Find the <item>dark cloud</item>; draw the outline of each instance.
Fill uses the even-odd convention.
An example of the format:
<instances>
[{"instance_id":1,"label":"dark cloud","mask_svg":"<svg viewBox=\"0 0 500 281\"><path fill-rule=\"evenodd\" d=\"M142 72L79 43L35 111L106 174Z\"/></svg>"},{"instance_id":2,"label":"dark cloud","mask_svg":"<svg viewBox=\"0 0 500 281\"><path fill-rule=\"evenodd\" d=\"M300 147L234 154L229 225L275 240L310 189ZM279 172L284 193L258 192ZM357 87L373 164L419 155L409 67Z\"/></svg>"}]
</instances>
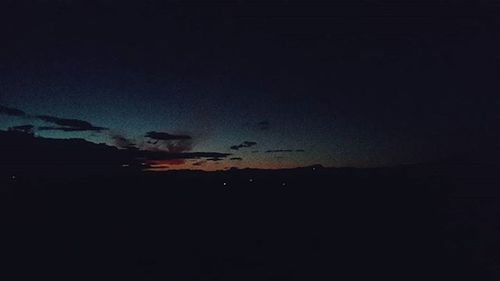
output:
<instances>
[{"instance_id":1,"label":"dark cloud","mask_svg":"<svg viewBox=\"0 0 500 281\"><path fill-rule=\"evenodd\" d=\"M87 128L69 127L64 127L46 126L41 126L36 129L43 131L57 131L72 132L91 131L95 131L99 132L103 130L108 130L107 128L95 127L91 128Z\"/></svg>"},{"instance_id":2,"label":"dark cloud","mask_svg":"<svg viewBox=\"0 0 500 281\"><path fill-rule=\"evenodd\" d=\"M231 154L227 153L209 152L189 152L173 153L166 151L156 151L140 150L139 153L147 159L152 160L161 160L184 159L197 159L208 158L205 160L216 161L220 161L215 159L219 159L221 160L231 155Z\"/></svg>"},{"instance_id":3,"label":"dark cloud","mask_svg":"<svg viewBox=\"0 0 500 281\"><path fill-rule=\"evenodd\" d=\"M17 126L9 127L8 130L10 131L14 131L26 133L31 134L33 133L34 126L32 125L19 125L21 126Z\"/></svg>"},{"instance_id":4,"label":"dark cloud","mask_svg":"<svg viewBox=\"0 0 500 281\"><path fill-rule=\"evenodd\" d=\"M262 121L257 123L258 128L261 130L268 130L270 126L270 122L268 120L264 120Z\"/></svg>"},{"instance_id":5,"label":"dark cloud","mask_svg":"<svg viewBox=\"0 0 500 281\"><path fill-rule=\"evenodd\" d=\"M190 140L179 140L175 141L170 141L167 143L160 145L160 147L162 147L166 148L167 151L171 153L180 153L190 151L192 150L192 144Z\"/></svg>"},{"instance_id":6,"label":"dark cloud","mask_svg":"<svg viewBox=\"0 0 500 281\"><path fill-rule=\"evenodd\" d=\"M136 144L131 140L121 135L117 134L114 134L110 136L113 141L113 144L118 147L120 148L131 149L136 148Z\"/></svg>"},{"instance_id":7,"label":"dark cloud","mask_svg":"<svg viewBox=\"0 0 500 281\"><path fill-rule=\"evenodd\" d=\"M44 126L37 128L40 130L52 130L69 132L78 131L96 131L98 132L109 129L102 127L97 127L86 121L75 119L69 119L46 115L30 115L21 110L0 105L0 114L9 115L9 116L26 117L40 120L45 122L54 124L59 126Z\"/></svg>"},{"instance_id":8,"label":"dark cloud","mask_svg":"<svg viewBox=\"0 0 500 281\"><path fill-rule=\"evenodd\" d=\"M207 162L205 161L198 161L194 163L191 164L194 166L202 166Z\"/></svg>"},{"instance_id":9,"label":"dark cloud","mask_svg":"<svg viewBox=\"0 0 500 281\"><path fill-rule=\"evenodd\" d=\"M235 145L231 146L230 149L237 150L239 150L241 148L245 148L254 146L258 143L251 141L246 141L241 144L237 145Z\"/></svg>"},{"instance_id":10,"label":"dark cloud","mask_svg":"<svg viewBox=\"0 0 500 281\"><path fill-rule=\"evenodd\" d=\"M206 161L212 161L216 162L221 161L224 159L220 157L213 157L211 158L207 158Z\"/></svg>"},{"instance_id":11,"label":"dark cloud","mask_svg":"<svg viewBox=\"0 0 500 281\"><path fill-rule=\"evenodd\" d=\"M182 153L187 152L192 150L192 144L191 140L175 140L161 141L157 140L153 142L152 141L148 141L144 144L140 145L141 148L145 150L152 151L164 152L175 153Z\"/></svg>"},{"instance_id":12,"label":"dark cloud","mask_svg":"<svg viewBox=\"0 0 500 281\"><path fill-rule=\"evenodd\" d=\"M11 116L17 116L21 117L22 116L26 116L26 114L24 111L17 109L4 106L0 105L0 114Z\"/></svg>"},{"instance_id":13,"label":"dark cloud","mask_svg":"<svg viewBox=\"0 0 500 281\"><path fill-rule=\"evenodd\" d=\"M97 127L86 121L75 119L71 119L61 118L53 116L43 115L38 115L34 117L46 122L51 123L58 125L63 127L55 127L51 126L45 127L40 127L39 130L54 130L70 132L71 131L99 131L108 130L108 128L101 127Z\"/></svg>"},{"instance_id":14,"label":"dark cloud","mask_svg":"<svg viewBox=\"0 0 500 281\"><path fill-rule=\"evenodd\" d=\"M258 153L260 151L258 150L255 150L251 151L251 153Z\"/></svg>"},{"instance_id":15,"label":"dark cloud","mask_svg":"<svg viewBox=\"0 0 500 281\"><path fill-rule=\"evenodd\" d=\"M229 159L232 160L240 161L243 159L240 157L233 157Z\"/></svg>"},{"instance_id":16,"label":"dark cloud","mask_svg":"<svg viewBox=\"0 0 500 281\"><path fill-rule=\"evenodd\" d=\"M181 153L193 150L192 149L192 137L188 135L174 135L169 133L163 132L149 131L144 136L150 139L145 143L147 144L145 148L146 150L165 151L171 153Z\"/></svg>"},{"instance_id":17,"label":"dark cloud","mask_svg":"<svg viewBox=\"0 0 500 281\"><path fill-rule=\"evenodd\" d=\"M164 141L175 140L188 140L192 139L192 137L187 135L175 135L164 132L149 131L144 136L152 139Z\"/></svg>"},{"instance_id":18,"label":"dark cloud","mask_svg":"<svg viewBox=\"0 0 500 281\"><path fill-rule=\"evenodd\" d=\"M305 152L305 150L303 149L296 149L295 152Z\"/></svg>"},{"instance_id":19,"label":"dark cloud","mask_svg":"<svg viewBox=\"0 0 500 281\"><path fill-rule=\"evenodd\" d=\"M52 116L44 115L38 115L37 118L44 121L62 126L76 127L79 128L93 127L90 123L82 120L72 119L68 119L60 118Z\"/></svg>"}]
</instances>

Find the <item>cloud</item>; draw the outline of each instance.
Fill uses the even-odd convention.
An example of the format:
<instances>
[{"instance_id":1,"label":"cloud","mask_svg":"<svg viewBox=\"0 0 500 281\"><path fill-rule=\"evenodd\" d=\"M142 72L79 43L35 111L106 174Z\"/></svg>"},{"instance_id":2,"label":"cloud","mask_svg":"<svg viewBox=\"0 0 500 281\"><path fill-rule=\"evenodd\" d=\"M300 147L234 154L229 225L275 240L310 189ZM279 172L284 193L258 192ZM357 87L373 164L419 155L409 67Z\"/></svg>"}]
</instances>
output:
<instances>
[{"instance_id":1,"label":"cloud","mask_svg":"<svg viewBox=\"0 0 500 281\"><path fill-rule=\"evenodd\" d=\"M237 145L235 145L231 146L230 149L235 150L239 150L241 148L245 148L254 146L258 143L251 141L246 141L241 144Z\"/></svg>"},{"instance_id":2,"label":"cloud","mask_svg":"<svg viewBox=\"0 0 500 281\"><path fill-rule=\"evenodd\" d=\"M145 137L151 139L146 142L144 148L147 150L162 151L166 151L172 153L180 153L184 152L191 151L193 146L192 143L192 137L188 135L176 135L164 132L149 131L145 135Z\"/></svg>"},{"instance_id":3,"label":"cloud","mask_svg":"<svg viewBox=\"0 0 500 281\"><path fill-rule=\"evenodd\" d=\"M240 157L233 157L231 158L230 159L230 160L234 160L239 161L244 160Z\"/></svg>"},{"instance_id":4,"label":"cloud","mask_svg":"<svg viewBox=\"0 0 500 281\"><path fill-rule=\"evenodd\" d=\"M206 159L206 161L212 161L216 162L221 161L224 159L220 157L214 157Z\"/></svg>"},{"instance_id":5,"label":"cloud","mask_svg":"<svg viewBox=\"0 0 500 281\"><path fill-rule=\"evenodd\" d=\"M24 117L26 118L37 119L45 122L54 124L59 126L44 126L37 128L40 130L50 130L70 132L79 131L92 131L99 132L104 130L108 130L108 128L100 127L95 126L88 122L83 120L61 118L53 116L45 115L32 115L28 114L21 110L0 105L0 114L11 116Z\"/></svg>"},{"instance_id":6,"label":"cloud","mask_svg":"<svg viewBox=\"0 0 500 281\"><path fill-rule=\"evenodd\" d=\"M303 149L296 149L295 152L305 152L305 150Z\"/></svg>"},{"instance_id":7,"label":"cloud","mask_svg":"<svg viewBox=\"0 0 500 281\"><path fill-rule=\"evenodd\" d=\"M145 137L151 138L151 139L164 141L169 140L188 140L192 139L192 137L187 135L175 135L164 132L162 132L150 131L145 134Z\"/></svg>"},{"instance_id":8,"label":"cloud","mask_svg":"<svg viewBox=\"0 0 500 281\"><path fill-rule=\"evenodd\" d=\"M46 122L51 123L58 125L63 127L46 126L37 128L40 130L53 130L70 132L71 131L97 131L99 132L104 130L108 130L108 128L100 127L95 126L90 123L86 121L75 119L71 119L61 118L53 116L43 115L38 115L34 117Z\"/></svg>"},{"instance_id":9,"label":"cloud","mask_svg":"<svg viewBox=\"0 0 500 281\"><path fill-rule=\"evenodd\" d=\"M148 160L147 163L148 164L150 168L160 168L166 169L173 165L181 165L185 163L185 160L183 159L171 159L167 160Z\"/></svg>"},{"instance_id":10,"label":"cloud","mask_svg":"<svg viewBox=\"0 0 500 281\"><path fill-rule=\"evenodd\" d=\"M173 153L166 151L156 151L140 150L140 154L147 159L152 160L160 160L183 159L197 159L206 158L211 161L219 161L215 158L225 158L232 155L228 153L208 152L189 152Z\"/></svg>"},{"instance_id":11,"label":"cloud","mask_svg":"<svg viewBox=\"0 0 500 281\"><path fill-rule=\"evenodd\" d=\"M42 120L47 122L56 124L61 126L65 126L81 128L93 127L90 123L82 120L72 119L68 119L60 118L52 116L44 115L35 116L41 120Z\"/></svg>"},{"instance_id":12,"label":"cloud","mask_svg":"<svg viewBox=\"0 0 500 281\"><path fill-rule=\"evenodd\" d=\"M22 116L26 116L26 114L24 111L17 109L4 106L0 105L0 114L11 116L17 116L21 117Z\"/></svg>"},{"instance_id":13,"label":"cloud","mask_svg":"<svg viewBox=\"0 0 500 281\"><path fill-rule=\"evenodd\" d=\"M15 131L25 133L32 134L34 126L32 125L19 125L21 126L17 126L9 127L8 130L11 131Z\"/></svg>"},{"instance_id":14,"label":"cloud","mask_svg":"<svg viewBox=\"0 0 500 281\"><path fill-rule=\"evenodd\" d=\"M191 140L174 140L158 141L158 140L154 142L149 141L142 145L142 148L146 150L163 152L176 153L180 153L187 152L192 150L192 144Z\"/></svg>"},{"instance_id":15,"label":"cloud","mask_svg":"<svg viewBox=\"0 0 500 281\"><path fill-rule=\"evenodd\" d=\"M121 135L117 134L114 134L110 136L113 141L113 144L119 148L131 149L136 148L136 144L131 140Z\"/></svg>"},{"instance_id":16,"label":"cloud","mask_svg":"<svg viewBox=\"0 0 500 281\"><path fill-rule=\"evenodd\" d=\"M194 152L172 153L164 151L148 151L140 150L139 153L140 157L143 157L150 166L154 168L165 168L161 165L179 165L184 164L188 160L200 160L191 165L200 166L204 164L208 161L217 162L213 164L215 164L232 154L213 152Z\"/></svg>"},{"instance_id":17,"label":"cloud","mask_svg":"<svg viewBox=\"0 0 500 281\"><path fill-rule=\"evenodd\" d=\"M91 131L95 131L99 132L103 130L108 130L107 128L95 127L91 128L87 128L69 127L64 127L46 126L41 126L36 129L43 131L50 131L48 130L57 131L72 132Z\"/></svg>"}]
</instances>

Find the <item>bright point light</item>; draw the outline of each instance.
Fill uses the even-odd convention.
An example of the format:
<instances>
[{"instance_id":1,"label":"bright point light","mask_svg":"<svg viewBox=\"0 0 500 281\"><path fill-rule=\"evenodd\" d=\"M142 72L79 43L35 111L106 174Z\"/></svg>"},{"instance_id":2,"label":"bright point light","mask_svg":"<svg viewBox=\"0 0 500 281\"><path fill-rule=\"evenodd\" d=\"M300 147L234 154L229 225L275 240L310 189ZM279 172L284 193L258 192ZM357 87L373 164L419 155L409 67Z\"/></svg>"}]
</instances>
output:
<instances>
[{"instance_id":1,"label":"bright point light","mask_svg":"<svg viewBox=\"0 0 500 281\"><path fill-rule=\"evenodd\" d=\"M225 186L228 184L225 182L222 184Z\"/></svg>"},{"instance_id":2,"label":"bright point light","mask_svg":"<svg viewBox=\"0 0 500 281\"><path fill-rule=\"evenodd\" d=\"M284 182L283 181L282 186L286 186L286 183Z\"/></svg>"},{"instance_id":3,"label":"bright point light","mask_svg":"<svg viewBox=\"0 0 500 281\"><path fill-rule=\"evenodd\" d=\"M13 175L11 178L14 180L16 179L16 176Z\"/></svg>"},{"instance_id":4,"label":"bright point light","mask_svg":"<svg viewBox=\"0 0 500 281\"><path fill-rule=\"evenodd\" d=\"M249 182L253 182L253 179L249 179Z\"/></svg>"}]
</instances>

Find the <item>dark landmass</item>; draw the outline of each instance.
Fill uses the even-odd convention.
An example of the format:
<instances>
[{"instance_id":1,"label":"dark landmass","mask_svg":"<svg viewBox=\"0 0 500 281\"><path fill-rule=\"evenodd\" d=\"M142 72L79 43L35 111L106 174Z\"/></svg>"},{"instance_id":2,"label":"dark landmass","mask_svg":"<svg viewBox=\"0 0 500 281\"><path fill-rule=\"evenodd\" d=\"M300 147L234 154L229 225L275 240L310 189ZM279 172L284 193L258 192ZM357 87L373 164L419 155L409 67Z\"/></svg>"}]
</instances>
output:
<instances>
[{"instance_id":1,"label":"dark landmass","mask_svg":"<svg viewBox=\"0 0 500 281\"><path fill-rule=\"evenodd\" d=\"M2 267L19 279L42 278L73 280L295 280L364 280L374 278L386 280L494 280L500 273L498 254L500 250L500 198L498 165L467 163L434 163L370 169L310 167L282 170L233 169L217 172L189 171L145 172L133 165L125 167L120 166L134 150L123 150L78 140L59 140L65 143L77 143L81 150L66 149L55 153L48 139L33 141L34 137L17 136L15 145L3 138L0 185L0 205L4 220L2 224ZM80 162L78 169L65 167Z\"/></svg>"},{"instance_id":2,"label":"dark landmass","mask_svg":"<svg viewBox=\"0 0 500 281\"><path fill-rule=\"evenodd\" d=\"M0 174L26 175L26 177L41 176L69 177L74 176L86 176L100 174L107 174L122 171L125 166L130 171L138 172L151 167L148 161L163 160L172 160L221 159L231 155L227 153L209 152L174 152L155 150L142 150L132 146L120 149L103 143L98 144L82 139L58 139L38 137L28 132L16 129L8 131L0 131L0 153L2 157L0 164Z\"/></svg>"}]
</instances>

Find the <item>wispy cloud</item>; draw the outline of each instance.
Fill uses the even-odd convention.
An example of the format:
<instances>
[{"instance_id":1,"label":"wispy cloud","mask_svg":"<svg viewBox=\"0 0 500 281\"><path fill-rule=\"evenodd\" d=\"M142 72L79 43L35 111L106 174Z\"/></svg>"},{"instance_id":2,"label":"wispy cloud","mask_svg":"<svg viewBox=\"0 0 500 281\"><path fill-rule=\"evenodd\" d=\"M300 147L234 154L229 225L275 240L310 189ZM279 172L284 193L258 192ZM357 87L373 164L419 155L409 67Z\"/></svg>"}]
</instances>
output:
<instances>
[{"instance_id":1,"label":"wispy cloud","mask_svg":"<svg viewBox=\"0 0 500 281\"><path fill-rule=\"evenodd\" d=\"M33 134L33 132L34 126L30 124L26 125L24 125L9 127L8 130L10 131L23 132L21 133Z\"/></svg>"},{"instance_id":2,"label":"wispy cloud","mask_svg":"<svg viewBox=\"0 0 500 281\"><path fill-rule=\"evenodd\" d=\"M253 141L244 141L244 142L238 145L234 145L229 148L233 150L238 150L242 148L246 148L251 147L256 145L257 143Z\"/></svg>"},{"instance_id":3,"label":"wispy cloud","mask_svg":"<svg viewBox=\"0 0 500 281\"><path fill-rule=\"evenodd\" d=\"M81 131L89 131L100 132L109 129L92 125L91 123L83 120L62 118L57 117L48 115L32 115L28 114L23 111L18 109L0 105L0 114L11 116L22 117L33 119L40 120L44 122L54 124L59 126L43 126L36 128L39 130L49 130L70 132Z\"/></svg>"},{"instance_id":4,"label":"wispy cloud","mask_svg":"<svg viewBox=\"0 0 500 281\"><path fill-rule=\"evenodd\" d=\"M164 132L162 132L150 131L145 134L145 138L146 137L156 140L163 140L161 141L170 140L187 140L192 139L192 137L188 135L176 135Z\"/></svg>"},{"instance_id":5,"label":"wispy cloud","mask_svg":"<svg viewBox=\"0 0 500 281\"><path fill-rule=\"evenodd\" d=\"M74 127L65 127L45 126L41 126L37 128L37 129L41 131L61 131L68 132L95 131L99 132L103 130L108 130L107 128L99 127L84 128Z\"/></svg>"}]
</instances>

